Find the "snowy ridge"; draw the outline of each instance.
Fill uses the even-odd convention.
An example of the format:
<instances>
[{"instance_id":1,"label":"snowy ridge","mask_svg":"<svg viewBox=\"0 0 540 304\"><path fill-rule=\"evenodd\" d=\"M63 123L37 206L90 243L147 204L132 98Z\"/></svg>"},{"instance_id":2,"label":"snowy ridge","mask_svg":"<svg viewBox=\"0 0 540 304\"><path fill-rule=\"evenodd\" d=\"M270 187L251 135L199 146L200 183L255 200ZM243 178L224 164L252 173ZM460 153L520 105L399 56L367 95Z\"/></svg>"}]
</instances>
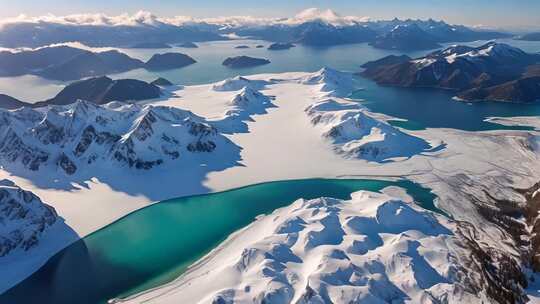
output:
<instances>
[{"instance_id":1,"label":"snowy ridge","mask_svg":"<svg viewBox=\"0 0 540 304\"><path fill-rule=\"evenodd\" d=\"M18 249L26 251L37 245L42 234L57 221L58 216L53 208L45 204L35 195L31 192L22 189L9 180L0 180L0 258L10 254L13 250Z\"/></svg>"},{"instance_id":2,"label":"snowy ridge","mask_svg":"<svg viewBox=\"0 0 540 304\"><path fill-rule=\"evenodd\" d=\"M354 102L339 102L334 99L325 99L307 107L305 111L310 118L313 125L321 128L322 136L330 140L334 145L336 151L349 157L356 157L372 161L384 161L396 157L411 157L416 154L420 153L432 147L423 139L407 134L392 126L380 120L375 119L367 114L362 106Z\"/></svg>"},{"instance_id":3,"label":"snowy ridge","mask_svg":"<svg viewBox=\"0 0 540 304\"><path fill-rule=\"evenodd\" d=\"M266 85L270 83L262 80L251 80L241 76L237 76L233 78L229 78L217 83L212 86L213 90L218 91L237 91L242 89L245 87L250 87L251 89L258 90L262 89Z\"/></svg>"},{"instance_id":4,"label":"snowy ridge","mask_svg":"<svg viewBox=\"0 0 540 304\"><path fill-rule=\"evenodd\" d=\"M83 101L79 101L73 104L65 106L55 106L39 109L24 108L13 111L0 111L0 125L3 130L0 134L0 155L6 166L17 165L34 172L45 166L60 169L67 175L75 174L79 168L98 163L113 162L113 166L125 166L138 169L148 169L161 164L165 161L178 159L187 154L202 152L211 152L219 145L223 145L229 142L202 118L188 111L170 107L149 105L143 106L118 103L101 106Z\"/></svg>"},{"instance_id":5,"label":"snowy ridge","mask_svg":"<svg viewBox=\"0 0 540 304\"><path fill-rule=\"evenodd\" d=\"M326 67L325 67L320 70L312 74L302 77L300 81L301 84L314 85L318 85L318 90L324 93L323 96L339 96L348 95L352 90L352 74L339 71Z\"/></svg>"},{"instance_id":6,"label":"snowy ridge","mask_svg":"<svg viewBox=\"0 0 540 304\"><path fill-rule=\"evenodd\" d=\"M458 263L459 257L467 254L457 243L457 239L453 234L454 224L442 217L388 195L364 191L353 193L351 200L321 198L307 201L299 200L266 216L259 218L249 226L232 236L184 275L171 283L127 299L125 303L288 303L438 303L442 301L449 303L469 302L478 303L485 299L483 294L472 294L465 291L459 280L461 269Z\"/></svg>"}]
</instances>

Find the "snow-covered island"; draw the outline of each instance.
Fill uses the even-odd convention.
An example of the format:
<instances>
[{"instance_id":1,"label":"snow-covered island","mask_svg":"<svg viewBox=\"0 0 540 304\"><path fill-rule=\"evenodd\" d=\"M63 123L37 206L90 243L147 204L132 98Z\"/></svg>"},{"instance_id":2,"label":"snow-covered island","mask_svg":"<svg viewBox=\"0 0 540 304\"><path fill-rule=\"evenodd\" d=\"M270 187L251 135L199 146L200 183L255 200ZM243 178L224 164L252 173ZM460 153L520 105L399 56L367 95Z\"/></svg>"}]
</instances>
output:
<instances>
[{"instance_id":1,"label":"snow-covered island","mask_svg":"<svg viewBox=\"0 0 540 304\"><path fill-rule=\"evenodd\" d=\"M387 188L381 193L359 191L349 200L322 198L308 201L300 200L269 215L259 217L249 226L237 232L170 284L117 301L161 303L247 303L270 300L274 303L381 302L417 302L438 303L524 302L527 294L525 290L537 243L534 237L537 211L527 203L538 199L540 136L537 131L506 131L470 132L448 129L405 130L388 124L391 117L371 112L360 103L347 98L353 87L351 74L325 68L313 73L266 74L232 78L213 84L164 88L174 94L133 104L113 102L102 105L79 102L64 106L0 111L5 131L0 139L1 178L12 180L19 188L29 191L54 208L71 230L40 238L36 246L0 257L0 266L14 275L0 284L0 293L28 276L63 246L98 229L131 212L155 202L175 197L229 189L266 181L317 177L330 178L406 178L430 188L437 196L436 205L453 218L422 209L400 188ZM17 141L22 150L9 149L9 141ZM32 263L22 263L30 256L34 257Z\"/></svg>"}]
</instances>

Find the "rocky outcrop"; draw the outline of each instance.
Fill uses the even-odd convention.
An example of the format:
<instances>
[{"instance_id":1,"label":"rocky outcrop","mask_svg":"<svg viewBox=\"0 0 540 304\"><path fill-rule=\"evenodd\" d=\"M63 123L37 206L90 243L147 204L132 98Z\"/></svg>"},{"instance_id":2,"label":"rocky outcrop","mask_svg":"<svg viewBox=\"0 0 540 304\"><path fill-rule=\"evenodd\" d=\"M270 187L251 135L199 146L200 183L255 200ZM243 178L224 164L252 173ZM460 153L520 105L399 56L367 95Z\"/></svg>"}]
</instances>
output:
<instances>
[{"instance_id":1,"label":"rocky outcrop","mask_svg":"<svg viewBox=\"0 0 540 304\"><path fill-rule=\"evenodd\" d=\"M31 105L27 103L19 100L10 96L4 94L0 94L0 108L9 109L15 109L19 108L23 106L28 106Z\"/></svg>"},{"instance_id":2,"label":"rocky outcrop","mask_svg":"<svg viewBox=\"0 0 540 304\"><path fill-rule=\"evenodd\" d=\"M161 86L163 87L167 86L171 86L174 84L167 79L160 77L150 83L157 86Z\"/></svg>"},{"instance_id":3,"label":"rocky outcrop","mask_svg":"<svg viewBox=\"0 0 540 304\"><path fill-rule=\"evenodd\" d=\"M15 250L28 250L38 244L41 236L51 226L57 221L58 216L53 208L45 204L33 193L22 189L9 180L0 180L0 258L8 255Z\"/></svg>"},{"instance_id":4,"label":"rocky outcrop","mask_svg":"<svg viewBox=\"0 0 540 304\"><path fill-rule=\"evenodd\" d=\"M531 101L537 99L536 79L531 67L537 66L540 61L540 56L535 54L529 54L517 48L504 44L491 42L479 47L455 46L431 53L424 57L405 61L397 60L393 57L387 57L377 61L366 63L365 68L361 75L371 79L382 85L389 85L405 87L427 87L449 89L458 91L458 96L465 100L492 99L498 101Z\"/></svg>"},{"instance_id":5,"label":"rocky outcrop","mask_svg":"<svg viewBox=\"0 0 540 304\"><path fill-rule=\"evenodd\" d=\"M226 59L223 61L222 65L232 68L245 68L269 64L270 62L269 60L260 58L256 58L247 56L238 56L236 57L230 57Z\"/></svg>"},{"instance_id":6,"label":"rocky outcrop","mask_svg":"<svg viewBox=\"0 0 540 304\"><path fill-rule=\"evenodd\" d=\"M295 47L295 45L291 43L272 43L268 48L268 50L285 50L289 49L293 47Z\"/></svg>"},{"instance_id":7,"label":"rocky outcrop","mask_svg":"<svg viewBox=\"0 0 540 304\"><path fill-rule=\"evenodd\" d=\"M137 169L150 169L167 161L173 161L191 153L211 152L216 149L219 143L225 144L230 142L203 119L187 111L174 108L155 106L143 106L114 103L101 106L85 101L79 101L71 105L49 107L43 110L35 110L28 108L22 108L14 111L0 110L0 126L3 131L0 135L0 158L5 168L22 167L30 171L36 171L48 168L61 171L68 175L76 174L87 166L106 162L110 162L116 166L124 166Z\"/></svg>"},{"instance_id":8,"label":"rocky outcrop","mask_svg":"<svg viewBox=\"0 0 540 304\"><path fill-rule=\"evenodd\" d=\"M440 46L437 42L436 38L424 31L416 24L410 24L408 25L399 25L397 26L389 32L376 38L377 39L369 44L377 48L395 50L417 50L434 49L440 47Z\"/></svg>"},{"instance_id":9,"label":"rocky outcrop","mask_svg":"<svg viewBox=\"0 0 540 304\"><path fill-rule=\"evenodd\" d=\"M457 96L460 100L471 101L481 101L485 100L507 102L533 102L540 101L540 76L535 77L526 77L511 81L498 85L482 88L475 88L461 93Z\"/></svg>"},{"instance_id":10,"label":"rocky outcrop","mask_svg":"<svg viewBox=\"0 0 540 304\"><path fill-rule=\"evenodd\" d=\"M197 62L188 55L180 53L166 53L164 54L156 54L151 57L145 64L145 68L149 70L165 70L181 68L193 64Z\"/></svg>"},{"instance_id":11,"label":"rocky outcrop","mask_svg":"<svg viewBox=\"0 0 540 304\"><path fill-rule=\"evenodd\" d=\"M65 105L73 103L79 100L83 100L98 104L103 104L112 101L136 101L161 97L161 89L155 85L143 81L132 79L124 79L114 80L106 76L102 77L92 78L75 82L68 85L54 97L48 100L34 104L33 107L39 107L47 105Z\"/></svg>"},{"instance_id":12,"label":"rocky outcrop","mask_svg":"<svg viewBox=\"0 0 540 304\"><path fill-rule=\"evenodd\" d=\"M81 49L64 46L48 47L40 49L28 51L14 52L5 51L0 53L0 76L14 76L28 74L38 75L49 79L62 80L64 81L80 79L86 77L92 77L121 72L143 67L143 62L137 59L134 59L124 54L117 51L93 52Z\"/></svg>"}]
</instances>

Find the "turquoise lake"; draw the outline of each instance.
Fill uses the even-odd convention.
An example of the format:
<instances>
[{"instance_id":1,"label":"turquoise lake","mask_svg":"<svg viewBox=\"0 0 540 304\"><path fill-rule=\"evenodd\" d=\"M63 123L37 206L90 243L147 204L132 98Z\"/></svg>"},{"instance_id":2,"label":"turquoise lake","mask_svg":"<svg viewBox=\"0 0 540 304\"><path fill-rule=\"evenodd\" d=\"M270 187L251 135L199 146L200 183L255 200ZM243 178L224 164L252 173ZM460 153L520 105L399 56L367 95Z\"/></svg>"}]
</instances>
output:
<instances>
[{"instance_id":1,"label":"turquoise lake","mask_svg":"<svg viewBox=\"0 0 540 304\"><path fill-rule=\"evenodd\" d=\"M345 199L349 199L351 193L360 190L379 191L388 186L400 186L424 208L439 212L434 205L435 196L427 189L407 180L394 181L339 179L307 179L264 183L222 192L167 200L136 211L74 243L52 257L41 269L13 288L0 296L0 303L44 303L64 304L105 303L111 298L127 296L170 281L182 274L187 267L213 249L233 232L252 223L257 215L270 213L274 210L287 205L300 198L310 199L324 196Z\"/></svg>"},{"instance_id":2,"label":"turquoise lake","mask_svg":"<svg viewBox=\"0 0 540 304\"><path fill-rule=\"evenodd\" d=\"M248 40L200 43L197 49L174 48L170 49L118 49L133 57L146 60L156 53L173 52L183 52L196 59L197 63L184 68L166 71L152 72L140 69L110 76L114 78L133 78L150 81L158 77L164 77L175 83L186 85L202 84L214 82L238 75L246 75L264 73L275 73L295 71L313 72L325 66L345 71L358 72L363 63L381 58L390 54L401 54L401 52L375 49L366 44L353 44L322 48L305 47L300 45L292 49L281 51L269 51L265 48L254 48L259 44L267 46L269 42ZM379 86L368 80L357 77L356 86L365 90L356 92L352 97L364 100L365 105L373 111L397 117L409 121L395 124L410 129L435 128L442 127L473 131L504 129L531 129L526 127L511 127L485 122L486 118L493 116L540 116L540 103L526 105L491 102L468 104L452 100L453 93L439 90L392 88ZM38 101L51 97L61 90L65 84L32 76L22 76L11 78L0 78L0 92L26 101ZM271 64L252 68L240 69L230 69L221 64L226 57L244 55L271 59ZM532 42L504 39L499 42L508 43L529 52L540 52L540 42ZM407 52L410 57L424 56L428 51ZM481 45L487 41L476 41L468 45ZM235 49L239 45L249 45L249 49ZM98 51L104 49L92 49Z\"/></svg>"}]
</instances>

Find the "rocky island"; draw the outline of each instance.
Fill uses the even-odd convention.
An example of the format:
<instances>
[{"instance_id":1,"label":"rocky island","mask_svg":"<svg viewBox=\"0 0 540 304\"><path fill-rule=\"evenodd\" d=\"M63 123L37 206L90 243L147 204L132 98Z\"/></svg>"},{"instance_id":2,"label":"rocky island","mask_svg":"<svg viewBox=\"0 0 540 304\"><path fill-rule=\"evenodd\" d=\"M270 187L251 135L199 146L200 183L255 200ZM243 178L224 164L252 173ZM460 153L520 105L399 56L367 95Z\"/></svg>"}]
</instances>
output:
<instances>
[{"instance_id":1,"label":"rocky island","mask_svg":"<svg viewBox=\"0 0 540 304\"><path fill-rule=\"evenodd\" d=\"M232 68L243 68L252 67L256 66L269 64L270 62L269 60L261 58L257 58L246 56L238 56L236 57L230 57L224 60L222 64L225 66Z\"/></svg>"},{"instance_id":2,"label":"rocky island","mask_svg":"<svg viewBox=\"0 0 540 304\"><path fill-rule=\"evenodd\" d=\"M193 64L197 61L185 54L179 53L166 53L164 54L156 54L151 57L145 65L146 69L151 70L164 70L181 68Z\"/></svg>"},{"instance_id":3,"label":"rocky island","mask_svg":"<svg viewBox=\"0 0 540 304\"><path fill-rule=\"evenodd\" d=\"M295 47L295 45L291 43L272 43L268 48L268 50L285 50L289 49L293 47Z\"/></svg>"}]
</instances>

